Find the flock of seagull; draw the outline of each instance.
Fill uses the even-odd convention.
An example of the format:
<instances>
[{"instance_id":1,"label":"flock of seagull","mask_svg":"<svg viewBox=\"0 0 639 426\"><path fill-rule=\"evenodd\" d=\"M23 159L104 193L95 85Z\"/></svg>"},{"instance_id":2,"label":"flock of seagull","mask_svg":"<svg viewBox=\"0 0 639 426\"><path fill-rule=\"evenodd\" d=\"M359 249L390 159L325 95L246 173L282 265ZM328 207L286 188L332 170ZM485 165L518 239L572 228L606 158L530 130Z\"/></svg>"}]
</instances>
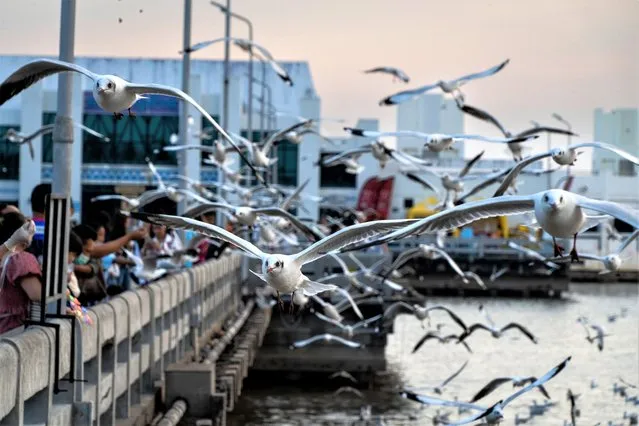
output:
<instances>
[{"instance_id":1,"label":"flock of seagull","mask_svg":"<svg viewBox=\"0 0 639 426\"><path fill-rule=\"evenodd\" d=\"M492 123L502 131L504 139L462 134L446 135L411 131L375 132L349 127L343 129L352 136L373 139L369 145L349 150L318 162L325 166L343 164L349 173L361 173L358 157L370 152L382 168L389 161L399 162L406 177L423 185L425 189L440 192L423 174L430 173L440 180L445 193L436 213L422 219L357 221L347 226L339 217L331 219L338 229L333 233L328 225L304 219L292 213L293 209L304 210L306 182L294 190L269 183L262 174L278 160L269 156L273 145L282 140L300 144L306 134L313 133L317 119L304 119L271 135L261 142L253 142L225 130L191 96L176 88L159 84L133 83L115 75L95 73L78 65L50 59L38 59L19 68L0 84L0 106L41 79L63 72L78 73L92 80L94 97L98 105L117 119L122 119L124 110L133 118L130 107L149 94L171 96L193 105L218 133L220 140L212 141L212 145L168 144L163 150L174 151L196 149L208 154L207 162L217 166L225 178L224 182L200 182L180 175L189 188L177 188L163 182L153 163L147 158L149 170L157 181L157 187L133 199L116 194L96 197L93 201L121 200L124 213L134 219L182 230L192 230L231 251L237 250L260 261L261 271L250 271L267 285L255 293L259 306L268 307L278 303L283 312L282 295L290 295L290 309L309 307L318 319L339 330L338 334L325 333L291 344L291 349L299 349L322 342L332 342L356 349L364 345L354 340L360 330L379 330L401 312L408 312L424 323L433 311L445 312L462 330L459 334L442 335L439 331L428 330L413 348L416 352L432 339L444 343L456 342L472 353L466 338L483 330L497 339L509 332L519 332L536 345L538 339L525 326L514 322L498 327L481 307L487 322L468 325L456 314L444 305L410 304L402 300L389 305L382 314L365 319L357 305L359 300L382 297L382 288L400 296L420 296L409 285L396 281L408 273L407 260L418 258L443 258L463 283L487 287L482 278L470 271L463 271L445 251L442 244L422 245L400 254L389 267L382 262L366 267L353 253L370 247L425 234L443 235L448 231L489 217L528 214L532 224L549 234L553 239L554 257L546 258L531 249L511 243L510 247L521 252L533 262L540 262L552 272L562 262L596 258L609 271L616 271L621 264L621 253L639 233L635 231L615 252L603 257L579 254L576 247L578 234L612 217L639 229L639 213L627 206L559 189L550 189L533 194L516 194L516 180L528 165L549 157L560 167L573 165L584 147L608 150L639 166L639 158L604 142L584 142L525 157L523 144L536 138L540 132L575 134L560 129L538 127L515 134L507 131L491 114L466 104L461 88L469 82L494 75L506 67L508 60L486 70L396 93L381 100L379 105L397 105L436 88L453 96L457 105L464 113ZM402 136L422 139L426 149L435 152L453 149L457 140L477 140L506 144L513 154L514 164L489 176L465 193L463 183L483 153L472 159L455 175L440 174L432 169L432 163L390 147L381 139L388 136ZM442 423L457 425L480 421L484 424L495 424L502 420L505 408L520 395L537 388L548 399L548 394L543 385L566 368L570 360L570 355L542 376L502 377L491 381L468 402L452 401L421 394L409 389L402 390L401 396L428 406L449 406L476 413L457 421L443 419ZM191 203L181 216L143 212L144 207L162 197ZM304 266L327 256L334 260L343 272L312 280L303 271ZM246 40L233 38L234 43L245 50L258 49L285 84L293 84L287 72L262 48ZM522 388L507 398L488 405L474 404L505 383ZM602 327L580 318L589 342L596 342L601 351L606 334ZM236 152L259 183L250 187L243 169L232 170L229 155ZM233 231L196 219L215 211L235 225ZM4 137L11 143L30 143L37 136L53 130L48 126L29 136L13 132ZM147 280L155 279L157 267L137 258L135 272ZM408 83L409 77L397 68L379 67L364 72L390 74L395 79ZM495 183L500 185L492 197L477 201L468 201L471 196ZM465 369L466 363L453 375L431 390L440 396L445 386ZM344 323L345 310L352 310L361 322L350 325ZM568 255L556 240L572 238L574 243ZM194 136L204 141L213 139L209 132ZM343 262L349 258L357 266L354 272ZM332 283L342 275L347 288ZM370 408L363 407L362 416L370 416ZM108 137L94 133L107 142Z\"/></svg>"}]
</instances>

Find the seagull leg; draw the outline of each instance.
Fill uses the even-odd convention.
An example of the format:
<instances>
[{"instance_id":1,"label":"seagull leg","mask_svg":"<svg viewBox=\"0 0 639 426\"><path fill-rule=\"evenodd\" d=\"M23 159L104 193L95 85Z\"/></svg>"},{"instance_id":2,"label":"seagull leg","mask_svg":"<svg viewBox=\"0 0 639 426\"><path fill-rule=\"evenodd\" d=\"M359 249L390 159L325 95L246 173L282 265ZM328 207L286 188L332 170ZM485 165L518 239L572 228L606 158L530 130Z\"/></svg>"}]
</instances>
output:
<instances>
[{"instance_id":1,"label":"seagull leg","mask_svg":"<svg viewBox=\"0 0 639 426\"><path fill-rule=\"evenodd\" d=\"M116 120L118 120L122 119L124 115L123 114L118 112L115 112L113 113Z\"/></svg>"},{"instance_id":2,"label":"seagull leg","mask_svg":"<svg viewBox=\"0 0 639 426\"><path fill-rule=\"evenodd\" d=\"M556 241L555 237L552 238L554 249L554 256L557 257L562 256L564 250L563 247L559 246Z\"/></svg>"},{"instance_id":3,"label":"seagull leg","mask_svg":"<svg viewBox=\"0 0 639 426\"><path fill-rule=\"evenodd\" d=\"M135 119L136 117L136 115L132 112L130 108L128 110L128 114L130 118Z\"/></svg>"},{"instance_id":4,"label":"seagull leg","mask_svg":"<svg viewBox=\"0 0 639 426\"><path fill-rule=\"evenodd\" d=\"M573 247L570 253L571 257L571 262L579 262L579 258L576 247L577 236L576 232L573 237Z\"/></svg>"},{"instance_id":5,"label":"seagull leg","mask_svg":"<svg viewBox=\"0 0 639 426\"><path fill-rule=\"evenodd\" d=\"M291 294L291 297L289 307L289 314L293 315L294 314L295 306L293 301L294 297L295 291Z\"/></svg>"},{"instance_id":6,"label":"seagull leg","mask_svg":"<svg viewBox=\"0 0 639 426\"><path fill-rule=\"evenodd\" d=\"M282 299L281 299L279 291L277 291L277 299L279 308L282 313L284 311L284 307Z\"/></svg>"}]
</instances>

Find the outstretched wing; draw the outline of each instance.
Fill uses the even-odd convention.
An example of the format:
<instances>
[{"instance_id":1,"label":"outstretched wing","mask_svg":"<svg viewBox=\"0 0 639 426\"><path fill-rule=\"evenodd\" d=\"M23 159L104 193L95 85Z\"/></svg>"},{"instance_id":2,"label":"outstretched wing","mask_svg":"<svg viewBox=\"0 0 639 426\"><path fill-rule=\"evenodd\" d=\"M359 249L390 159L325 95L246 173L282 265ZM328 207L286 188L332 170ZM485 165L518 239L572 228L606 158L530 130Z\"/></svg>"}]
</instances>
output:
<instances>
[{"instance_id":1,"label":"outstretched wing","mask_svg":"<svg viewBox=\"0 0 639 426\"><path fill-rule=\"evenodd\" d=\"M412 353L414 353L420 349L427 341L433 339L438 339L440 342L442 339L440 335L439 337L438 333L431 331L430 331L420 338L420 339L415 345L412 351Z\"/></svg>"},{"instance_id":2,"label":"outstretched wing","mask_svg":"<svg viewBox=\"0 0 639 426\"><path fill-rule=\"evenodd\" d=\"M550 370L540 378L532 383L526 386L517 392L513 394L507 398L503 401L502 407L506 406L515 399L534 388L541 385L545 383L554 377L566 367L567 363L571 360L571 355L559 364Z\"/></svg>"},{"instance_id":3,"label":"outstretched wing","mask_svg":"<svg viewBox=\"0 0 639 426\"><path fill-rule=\"evenodd\" d=\"M492 392L500 386L505 383L511 382L513 378L507 377L501 378L496 378L492 380L476 393L470 401L472 403L477 401L483 398Z\"/></svg>"},{"instance_id":4,"label":"outstretched wing","mask_svg":"<svg viewBox=\"0 0 639 426\"><path fill-rule=\"evenodd\" d=\"M478 119L491 123L497 127L502 133L506 137L510 137L511 135L496 118L487 112L478 108L468 105L461 105L458 101L457 105L462 112L466 113ZM525 135L516 135L519 136L527 136Z\"/></svg>"},{"instance_id":5,"label":"outstretched wing","mask_svg":"<svg viewBox=\"0 0 639 426\"><path fill-rule=\"evenodd\" d=\"M299 129L305 127L310 127L313 122L312 118L304 121L299 122L280 130L276 132L267 139L262 148L263 153L266 155L268 154L274 142L284 137L288 133Z\"/></svg>"},{"instance_id":6,"label":"outstretched wing","mask_svg":"<svg viewBox=\"0 0 639 426\"><path fill-rule=\"evenodd\" d=\"M552 150L533 155L525 158L516 164L509 172L503 180L501 184L492 197L497 197L503 195L512 184L517 177L526 166L534 162L550 157L554 154L555 150Z\"/></svg>"},{"instance_id":7,"label":"outstretched wing","mask_svg":"<svg viewBox=\"0 0 639 426\"><path fill-rule=\"evenodd\" d=\"M463 76L451 81L450 83L464 83L471 80L476 79L487 77L495 74L501 70L509 63L509 58L503 62L495 66L485 70L479 72L473 73Z\"/></svg>"},{"instance_id":8,"label":"outstretched wing","mask_svg":"<svg viewBox=\"0 0 639 426\"><path fill-rule=\"evenodd\" d=\"M192 218L196 218L207 213L218 209L233 210L233 207L224 203L220 203L204 202L197 205L186 210L182 215L183 217Z\"/></svg>"},{"instance_id":9,"label":"outstretched wing","mask_svg":"<svg viewBox=\"0 0 639 426\"><path fill-rule=\"evenodd\" d=\"M578 206L612 216L626 223L635 228L639 228L639 213L638 211L614 202L591 199L574 193L572 195L575 199Z\"/></svg>"},{"instance_id":10,"label":"outstretched wing","mask_svg":"<svg viewBox=\"0 0 639 426\"><path fill-rule=\"evenodd\" d=\"M481 158L485 152L483 149L482 151L466 163L464 168L459 172L459 178L461 178L465 176L471 169Z\"/></svg>"},{"instance_id":11,"label":"outstretched wing","mask_svg":"<svg viewBox=\"0 0 639 426\"><path fill-rule=\"evenodd\" d=\"M51 75L63 72L78 72L90 78L95 81L100 77L85 68L72 63L51 59L39 59L26 64L15 71L0 84L0 105L2 105L10 99L42 79Z\"/></svg>"},{"instance_id":12,"label":"outstretched wing","mask_svg":"<svg viewBox=\"0 0 639 426\"><path fill-rule=\"evenodd\" d=\"M422 86L415 89L401 91L386 97L379 101L379 106L386 105L394 105L405 102L434 88L439 86L436 84L430 84L428 85Z\"/></svg>"},{"instance_id":13,"label":"outstretched wing","mask_svg":"<svg viewBox=\"0 0 639 426\"><path fill-rule=\"evenodd\" d=\"M523 137L539 133L547 132L546 133L558 134L574 136L579 136L571 131L564 129L545 126L536 127L529 129L525 130L515 135L518 137Z\"/></svg>"},{"instance_id":14,"label":"outstretched wing","mask_svg":"<svg viewBox=\"0 0 639 426\"><path fill-rule=\"evenodd\" d=\"M614 153L618 155L626 160L631 162L636 165L639 165L639 160L636 156L632 155L625 151L613 145L607 143L597 142L584 142L582 143L578 143L570 146L570 149L575 149L589 147L601 149L609 151Z\"/></svg>"},{"instance_id":15,"label":"outstretched wing","mask_svg":"<svg viewBox=\"0 0 639 426\"><path fill-rule=\"evenodd\" d=\"M427 312L436 310L440 310L445 312L450 316L452 320L458 324L465 332L469 329L468 328L462 319L456 314L451 310L445 306L441 305L435 305L428 307L426 310Z\"/></svg>"},{"instance_id":16,"label":"outstretched wing","mask_svg":"<svg viewBox=\"0 0 639 426\"><path fill-rule=\"evenodd\" d=\"M253 210L257 213L266 215L285 218L287 220L294 226L307 236L311 241L320 241L323 237L315 232L309 227L299 220L298 218L287 211L280 208L274 207L269 207L267 208L260 208Z\"/></svg>"},{"instance_id":17,"label":"outstretched wing","mask_svg":"<svg viewBox=\"0 0 639 426\"><path fill-rule=\"evenodd\" d=\"M534 343L536 344L537 342L537 338L527 329L519 324L515 323L510 323L505 326L501 328L500 333L502 333L510 329L517 329L520 331Z\"/></svg>"},{"instance_id":18,"label":"outstretched wing","mask_svg":"<svg viewBox=\"0 0 639 426\"><path fill-rule=\"evenodd\" d=\"M424 188L429 189L436 193L438 193L438 191L434 185L426 179L415 174L410 172L403 172L403 173L406 177L412 181L417 183L423 186Z\"/></svg>"},{"instance_id":19,"label":"outstretched wing","mask_svg":"<svg viewBox=\"0 0 639 426\"><path fill-rule=\"evenodd\" d=\"M253 244L229 232L224 229L211 224L205 223L194 219L177 216L158 214L132 212L128 214L133 218L154 224L162 225L177 229L185 229L192 230L210 237L222 240L234 245L239 248L259 258L263 258L267 255Z\"/></svg>"},{"instance_id":20,"label":"outstretched wing","mask_svg":"<svg viewBox=\"0 0 639 426\"><path fill-rule=\"evenodd\" d=\"M219 133L236 151L252 170L259 182L268 187L269 185L257 171L253 165L246 157L243 152L235 143L229 134L211 117L209 113L190 96L179 89L164 85L156 84L139 84L127 83L127 88L133 92L140 95L149 94L155 94L169 96L179 98L187 102L197 109L213 126Z\"/></svg>"},{"instance_id":21,"label":"outstretched wing","mask_svg":"<svg viewBox=\"0 0 639 426\"><path fill-rule=\"evenodd\" d=\"M459 369L441 383L439 387L442 388L445 386L462 372L468 363L468 361L466 361Z\"/></svg>"}]
</instances>

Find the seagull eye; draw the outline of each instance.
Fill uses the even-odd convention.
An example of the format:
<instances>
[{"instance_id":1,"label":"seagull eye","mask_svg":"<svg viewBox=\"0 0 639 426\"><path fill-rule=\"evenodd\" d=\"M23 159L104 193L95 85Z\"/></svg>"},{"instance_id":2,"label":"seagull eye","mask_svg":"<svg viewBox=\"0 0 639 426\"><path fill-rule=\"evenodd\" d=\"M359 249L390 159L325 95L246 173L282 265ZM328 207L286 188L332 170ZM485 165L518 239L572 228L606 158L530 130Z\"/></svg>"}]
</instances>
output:
<instances>
[{"instance_id":1,"label":"seagull eye","mask_svg":"<svg viewBox=\"0 0 639 426\"><path fill-rule=\"evenodd\" d=\"M560 197L560 202L563 202L563 196Z\"/></svg>"},{"instance_id":2,"label":"seagull eye","mask_svg":"<svg viewBox=\"0 0 639 426\"><path fill-rule=\"evenodd\" d=\"M548 195L544 195L543 199L546 203L549 199Z\"/></svg>"},{"instance_id":3,"label":"seagull eye","mask_svg":"<svg viewBox=\"0 0 639 426\"><path fill-rule=\"evenodd\" d=\"M110 82L107 84L107 88L112 88L113 84Z\"/></svg>"}]
</instances>

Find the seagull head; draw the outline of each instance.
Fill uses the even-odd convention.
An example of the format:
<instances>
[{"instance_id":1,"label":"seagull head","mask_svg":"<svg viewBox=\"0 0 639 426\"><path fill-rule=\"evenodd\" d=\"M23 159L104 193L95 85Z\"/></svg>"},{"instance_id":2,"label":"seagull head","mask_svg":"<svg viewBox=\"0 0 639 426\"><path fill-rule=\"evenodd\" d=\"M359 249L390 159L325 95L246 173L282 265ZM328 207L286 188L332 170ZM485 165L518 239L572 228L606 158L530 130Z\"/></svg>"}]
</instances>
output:
<instances>
[{"instance_id":1,"label":"seagull head","mask_svg":"<svg viewBox=\"0 0 639 426\"><path fill-rule=\"evenodd\" d=\"M15 129L11 128L10 129L9 128L4 136L4 139L8 140L8 141L13 143L18 142L20 142L20 138L17 131Z\"/></svg>"},{"instance_id":2,"label":"seagull head","mask_svg":"<svg viewBox=\"0 0 639 426\"><path fill-rule=\"evenodd\" d=\"M264 260L263 267L264 272L269 275L278 275L282 270L284 266L284 260L278 256L274 255L270 255Z\"/></svg>"},{"instance_id":3,"label":"seagull head","mask_svg":"<svg viewBox=\"0 0 639 426\"><path fill-rule=\"evenodd\" d=\"M115 88L116 88L115 82L110 79L105 77L102 77L97 80L96 85L96 89L97 93L102 95L105 94L111 94L115 92Z\"/></svg>"},{"instance_id":4,"label":"seagull head","mask_svg":"<svg viewBox=\"0 0 639 426\"><path fill-rule=\"evenodd\" d=\"M545 193L542 196L542 206L544 210L549 211L557 211L564 207L567 200L566 193L561 190L554 189L543 192Z\"/></svg>"},{"instance_id":5,"label":"seagull head","mask_svg":"<svg viewBox=\"0 0 639 426\"><path fill-rule=\"evenodd\" d=\"M617 271L621 265L622 264L622 260L620 256L616 254L608 254L610 255L606 255L603 259L603 262L606 268L607 269L611 271Z\"/></svg>"}]
</instances>

